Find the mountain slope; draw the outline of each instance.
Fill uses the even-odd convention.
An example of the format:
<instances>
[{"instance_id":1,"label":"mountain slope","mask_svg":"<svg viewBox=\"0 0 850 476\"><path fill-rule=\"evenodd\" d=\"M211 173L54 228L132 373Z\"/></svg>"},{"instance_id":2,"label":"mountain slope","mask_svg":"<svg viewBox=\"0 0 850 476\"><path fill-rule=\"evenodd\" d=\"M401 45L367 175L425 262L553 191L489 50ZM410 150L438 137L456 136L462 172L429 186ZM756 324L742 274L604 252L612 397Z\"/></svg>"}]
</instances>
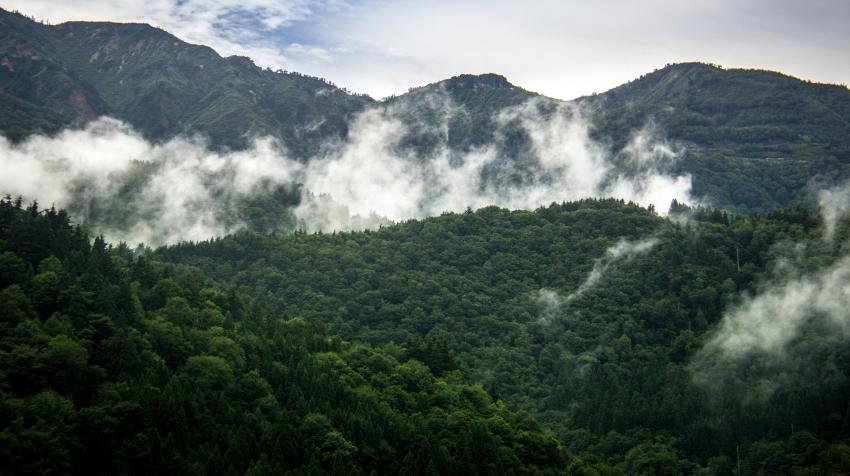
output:
<instances>
[{"instance_id":1,"label":"mountain slope","mask_svg":"<svg viewBox=\"0 0 850 476\"><path fill-rule=\"evenodd\" d=\"M726 70L716 66L700 63L685 63L668 66L599 95L578 99L579 103L595 111L596 133L601 137L612 138L616 146L627 143L631 131L650 123L670 139L688 148L685 159L679 163L679 171L693 174L696 195L707 196L714 204L740 211L764 211L807 202L811 197L809 187L850 176L850 90L843 86L812 83L775 72L737 69Z\"/></svg>"},{"instance_id":2,"label":"mountain slope","mask_svg":"<svg viewBox=\"0 0 850 476\"><path fill-rule=\"evenodd\" d=\"M701 63L673 64L602 94L567 102L546 98L516 86L497 74L462 75L418 88L381 102L350 94L321 79L257 68L247 57L222 58L208 47L191 45L149 25L75 22L52 26L40 24L18 14L0 11L0 109L0 130L13 141L35 132L50 132L106 114L125 120L153 141L196 132L208 137L213 147L245 148L253 135L271 135L280 139L295 157L304 160L319 154L328 143L346 139L353 120L361 111L377 109L405 126L406 135L398 145L426 158L441 147L461 154L482 146L495 145L502 162L524 171L534 153L528 131L511 125L505 113L535 98L542 107L580 106L593 124L593 137L618 155L638 131L649 129L686 153L666 173L691 175L694 196L706 203L738 212L764 212L795 205L812 205L818 188L850 178L850 92L846 87L811 83L774 72L723 68Z\"/></svg>"},{"instance_id":3,"label":"mountain slope","mask_svg":"<svg viewBox=\"0 0 850 476\"><path fill-rule=\"evenodd\" d=\"M440 134L445 134L446 144L452 149L458 151L466 151L474 147L488 144L493 141L496 121L500 113L506 109L520 105L527 101L542 96L513 85L502 75L489 73L480 75L464 74L424 86L411 89L403 95L389 98L385 103L385 107L397 107L402 110L401 119L414 130L419 132L427 130L429 123L444 125L446 130L439 130ZM420 136L416 138L418 145L429 144L428 140Z\"/></svg>"},{"instance_id":4,"label":"mountain slope","mask_svg":"<svg viewBox=\"0 0 850 476\"><path fill-rule=\"evenodd\" d=\"M249 134L270 134L278 137L298 155L308 155L322 138L345 136L349 115L374 102L369 97L348 94L325 81L293 73L274 72L257 67L249 59L241 57L222 58L210 48L188 44L165 32L147 25L91 22L70 22L55 26L40 25L14 13L0 11L0 89L36 106L50 107L77 121L86 120L102 114L112 115L128 122L152 139L161 139L184 133L199 132L208 135L213 145L241 148L247 145Z\"/></svg>"},{"instance_id":5,"label":"mountain slope","mask_svg":"<svg viewBox=\"0 0 850 476\"><path fill-rule=\"evenodd\" d=\"M303 320L267 315L189 269L131 256L126 248L115 249L69 225L67 214L0 198L0 455L0 474L204 474L208 475L329 474L564 474L567 465L581 467L554 437L528 415L514 413L473 384L457 368L430 369L409 352L395 354L361 345L350 345Z\"/></svg>"},{"instance_id":6,"label":"mountain slope","mask_svg":"<svg viewBox=\"0 0 850 476\"><path fill-rule=\"evenodd\" d=\"M818 145L831 152L847 151L850 141L850 90L842 86L807 82L779 73L758 70L726 69L702 63L682 63L668 66L599 95L581 100L599 108L610 120L601 119L603 124L614 126L614 118L621 123L629 120L640 126L652 114L670 137L702 146L738 146L757 156L759 149L744 147L749 144L763 144L764 149L781 151L784 145L797 142Z\"/></svg>"},{"instance_id":7,"label":"mountain slope","mask_svg":"<svg viewBox=\"0 0 850 476\"><path fill-rule=\"evenodd\" d=\"M510 211L493 207L390 226L374 232L322 234L259 235L250 233L194 244L183 244L157 250L149 258L190 267L226 288L237 289L247 302L268 315L302 316L353 342L403 347L436 372L459 363L477 383L512 408L529 412L550 428L577 454L587 453L631 474L735 474L730 463L737 455L747 474L794 474L793 469L813 465L825 441L847 442L850 353L846 335L836 331L807 305L798 308L803 314L814 313L796 332L784 312L768 306L764 334L744 324L731 342L749 348L715 356L702 352L750 295L777 300L782 288L771 286L771 269L779 263L811 271L831 262L847 264L847 248L824 242L822 221L812 212L797 210L731 220L719 211L696 211L686 226L617 200L587 200L528 211ZM789 265L781 250L806 249L804 263ZM844 222L834 244L847 243L848 223ZM771 347L777 333L789 337L785 348ZM780 304L787 307L801 291L794 287Z\"/></svg>"},{"instance_id":8,"label":"mountain slope","mask_svg":"<svg viewBox=\"0 0 850 476\"><path fill-rule=\"evenodd\" d=\"M71 122L70 116L55 111L49 108L38 106L4 92L0 92L0 129L6 137L12 140L19 140L36 131L53 134Z\"/></svg>"}]
</instances>

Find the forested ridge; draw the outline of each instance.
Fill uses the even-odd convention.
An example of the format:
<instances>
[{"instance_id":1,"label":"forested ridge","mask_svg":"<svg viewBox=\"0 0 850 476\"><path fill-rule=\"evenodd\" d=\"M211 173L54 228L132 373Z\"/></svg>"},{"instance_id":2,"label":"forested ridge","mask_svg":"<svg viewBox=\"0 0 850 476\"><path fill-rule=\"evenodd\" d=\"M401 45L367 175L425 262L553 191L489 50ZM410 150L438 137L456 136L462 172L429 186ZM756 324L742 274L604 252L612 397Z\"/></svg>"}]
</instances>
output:
<instances>
[{"instance_id":1,"label":"forested ridge","mask_svg":"<svg viewBox=\"0 0 850 476\"><path fill-rule=\"evenodd\" d=\"M686 159L677 164L680 170L693 174L695 193L711 198L715 205L745 213L770 211L806 203L804 191L814 176L826 181L833 177L845 177L850 156L850 112L848 108L850 93L845 85L818 84L776 72L748 69L725 69L721 66L703 63L683 63L668 65L606 92L578 100L599 111L596 121L598 135L613 137L614 142L625 143L630 130L651 123L670 138L687 146Z\"/></svg>"},{"instance_id":2,"label":"forested ridge","mask_svg":"<svg viewBox=\"0 0 850 476\"><path fill-rule=\"evenodd\" d=\"M0 201L0 448L3 473L344 474L827 474L850 469L848 402L850 355L845 338L813 321L793 341L788 355L806 365L773 374L769 355L755 354L717 369L700 360L700 351L716 332L724 312L761 288L789 249L807 248L799 268L816 269L847 254L847 226L838 228L835 241L824 240L822 218L804 208L745 218L675 204L669 219L620 200L587 200L524 211L486 208L353 233L242 234L153 250L108 244L71 224L67 213L8 198ZM711 385L700 385L695 377L711 366ZM765 394L764 381L775 381L778 388ZM633 254L611 253L632 246Z\"/></svg>"},{"instance_id":3,"label":"forested ridge","mask_svg":"<svg viewBox=\"0 0 850 476\"><path fill-rule=\"evenodd\" d=\"M850 179L850 92L845 85L818 84L773 71L730 69L707 63L670 64L601 94L570 100L551 99L514 85L498 74L463 74L378 101L340 88L328 80L289 71L274 71L256 66L248 57L222 57L207 46L189 44L151 25L98 22L70 22L49 26L17 13L0 10L0 130L11 142L20 143L35 135L54 135L106 116L118 118L155 143L186 136L200 136L215 150L250 148L255 137L274 137L298 160L320 159L330 146L350 139L359 117L367 112L400 110L406 113L392 116L411 131L401 144L425 158L445 148L458 155L485 146L499 146L506 162L521 165L532 156L529 136L510 130L499 132L499 118L532 100L552 108L573 107L580 109L591 127L592 137L615 153L621 153L638 132L656 132L659 140L668 140L680 156L669 172L691 176L694 197L715 206L741 213L761 213L814 203L812 190ZM628 168L619 163L617 171L628 172Z\"/></svg>"}]
</instances>

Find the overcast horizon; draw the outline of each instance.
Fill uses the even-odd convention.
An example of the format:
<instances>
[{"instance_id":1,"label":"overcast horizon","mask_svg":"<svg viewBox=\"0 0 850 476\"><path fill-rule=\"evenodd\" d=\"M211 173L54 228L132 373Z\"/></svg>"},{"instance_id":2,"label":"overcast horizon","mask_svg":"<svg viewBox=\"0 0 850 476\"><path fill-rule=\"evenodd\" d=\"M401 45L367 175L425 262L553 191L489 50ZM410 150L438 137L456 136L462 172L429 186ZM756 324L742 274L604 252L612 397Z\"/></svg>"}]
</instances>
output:
<instances>
[{"instance_id":1,"label":"overcast horizon","mask_svg":"<svg viewBox=\"0 0 850 476\"><path fill-rule=\"evenodd\" d=\"M850 76L850 60L834 60L850 56L850 2L826 1L813 5L795 1L687 2L652 0L639 5L621 0L590 4L576 0L563 2L537 1L518 6L509 1L409 2L325 0L319 1L293 0L152 0L142 3L129 0L1 0L0 6L52 23L83 20L150 23L188 42L210 46L223 56L238 54L250 57L259 66L319 76L355 92L381 98L461 74L497 73L506 76L513 84L544 95L567 100L613 88L671 63L699 61L731 68L766 69L817 82L846 85Z\"/></svg>"}]
</instances>

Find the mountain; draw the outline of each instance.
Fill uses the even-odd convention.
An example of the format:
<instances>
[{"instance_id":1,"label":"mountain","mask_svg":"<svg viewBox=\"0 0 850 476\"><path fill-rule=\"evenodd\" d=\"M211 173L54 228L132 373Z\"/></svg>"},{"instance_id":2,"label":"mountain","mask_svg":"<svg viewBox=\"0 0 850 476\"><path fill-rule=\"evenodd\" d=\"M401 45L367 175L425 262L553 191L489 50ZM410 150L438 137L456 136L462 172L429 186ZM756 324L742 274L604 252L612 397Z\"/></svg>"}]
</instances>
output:
<instances>
[{"instance_id":1,"label":"mountain","mask_svg":"<svg viewBox=\"0 0 850 476\"><path fill-rule=\"evenodd\" d=\"M613 134L628 128L622 124L630 122L632 127L639 126L652 116L671 138L702 147L734 147L737 153L755 156L771 153L788 152L787 145L799 142L815 145L830 153L846 153L850 147L850 91L844 86L812 83L779 73L758 70L732 69L701 63L681 63L667 66L599 95L578 99L601 110L604 115L599 122ZM761 148L746 146L760 143Z\"/></svg>"},{"instance_id":2,"label":"mountain","mask_svg":"<svg viewBox=\"0 0 850 476\"><path fill-rule=\"evenodd\" d=\"M691 175L694 196L708 204L740 213L765 212L795 205L812 205L818 189L850 178L850 91L844 86L817 84L769 71L727 69L699 62L670 65L604 93L571 101L557 101L520 88L498 74L461 75L379 101L349 93L324 80L295 73L261 69L244 57L223 58L207 47L188 44L162 30L147 25L83 22L43 25L16 13L0 11L0 130L13 141L39 131L49 133L106 114L124 120L153 141L195 132L207 136L213 148L245 148L252 135L271 135L280 139L297 159L306 160L320 153L329 141L346 139L354 118L363 111L378 110L407 126L407 134L399 145L425 158L444 144L454 154L493 144L506 162L527 171L532 151L528 131L512 126L503 113L535 99L542 108L581 107L590 121L593 137L610 148L613 155L620 153L637 131L648 129L685 153L664 172Z\"/></svg>"},{"instance_id":3,"label":"mountain","mask_svg":"<svg viewBox=\"0 0 850 476\"><path fill-rule=\"evenodd\" d=\"M369 97L349 94L326 81L295 73L275 72L257 67L246 57L222 58L210 48L186 43L166 32L148 25L93 22L71 22L53 26L37 23L15 13L0 11L0 90L6 104L13 95L40 118L27 128L5 115L0 126L14 140L36 130L55 131L55 125L77 123L105 114L125 120L151 139L158 140L181 134L204 133L214 146L245 147L249 135L269 134L281 138L296 155L309 155L322 139L345 136L349 116L374 102ZM56 112L42 114L38 106Z\"/></svg>"},{"instance_id":4,"label":"mountain","mask_svg":"<svg viewBox=\"0 0 850 476\"><path fill-rule=\"evenodd\" d=\"M700 63L686 63L667 66L602 94L577 100L597 113L595 120L598 136L613 138L615 144L624 144L632 130L651 122L669 138L688 148L686 158L680 163L681 171L693 174L696 194L711 198L716 205L743 211L764 211L806 202L804 191L814 177L827 180L850 177L850 91L844 86L812 83L775 72L740 69L724 69L718 66Z\"/></svg>"},{"instance_id":5,"label":"mountain","mask_svg":"<svg viewBox=\"0 0 850 476\"><path fill-rule=\"evenodd\" d=\"M404 119L424 130L429 120L427 98L439 92L446 92L458 109L447 122L448 144L457 151L493 143L499 114L535 98L544 108L575 104L590 120L592 137L609 146L615 154L626 148L637 131L648 130L684 152L667 172L674 174L689 174L693 182L693 195L712 205L740 213L766 212L790 206L811 205L818 189L850 179L850 91L845 86L813 83L771 71L727 69L701 62L670 65L604 93L568 101L559 101L518 88L499 75L463 75L416 89L390 100L389 104L405 103L412 112ZM517 162L530 153L527 131L508 130L502 153Z\"/></svg>"},{"instance_id":6,"label":"mountain","mask_svg":"<svg viewBox=\"0 0 850 476\"><path fill-rule=\"evenodd\" d=\"M448 121L448 145L455 149L465 150L471 147L483 145L491 141L495 116L507 108L517 106L540 95L511 84L503 75L489 73L478 75L465 74L417 88L413 88L404 95L390 99L387 103L391 105L401 103L412 107L414 112L422 112L415 105L428 104L427 98L444 93L458 110ZM417 119L408 117L409 122Z\"/></svg>"}]
</instances>

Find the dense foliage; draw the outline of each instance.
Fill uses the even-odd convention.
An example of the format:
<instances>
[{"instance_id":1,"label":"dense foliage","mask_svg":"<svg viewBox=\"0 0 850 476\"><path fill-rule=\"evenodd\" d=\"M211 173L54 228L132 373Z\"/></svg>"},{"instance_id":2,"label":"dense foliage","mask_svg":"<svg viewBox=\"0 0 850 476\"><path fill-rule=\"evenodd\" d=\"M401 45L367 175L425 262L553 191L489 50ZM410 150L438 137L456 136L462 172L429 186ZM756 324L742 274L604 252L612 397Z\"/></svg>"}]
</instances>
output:
<instances>
[{"instance_id":1,"label":"dense foliage","mask_svg":"<svg viewBox=\"0 0 850 476\"><path fill-rule=\"evenodd\" d=\"M850 354L845 340L814 328L799 345L808 350L818 348L818 359L783 390L763 400L752 398L763 361L755 356L726 387L705 388L694 384L695 356L728 307L745 292L754 291L785 243L810 243L811 263L825 262L846 251L822 244L819 217L801 209L762 217L732 219L720 211L698 210L688 225L679 225L636 206L613 200L590 200L545 208L532 212L490 208L407 223L375 232L265 236L248 233L204 243L179 245L157 251L157 259L189 265L239 293L267 314L299 315L346 339L371 345L401 345L436 372L460 368L509 406L534 414L573 450L631 473L652 473L652 464L686 474L701 469L718 474L731 474L740 451L742 467L782 473L818 463L820 457L846 452L847 446L830 447L827 443L847 437ZM599 282L552 312L540 300L541 290L553 290L565 296L579 288L601 256L621 240L653 239L657 244L646 254L611 264Z\"/></svg>"},{"instance_id":2,"label":"dense foliage","mask_svg":"<svg viewBox=\"0 0 850 476\"><path fill-rule=\"evenodd\" d=\"M278 474L285 471L294 474L540 474L561 473L570 465L579 470L582 462L571 459L552 434L545 432L531 416L512 412L467 380L462 372L445 368L433 370L417 359L416 350L394 347L384 350L347 343L322 331L319 323L268 313L241 298L235 289L220 288L194 270L134 256L124 247L112 248L97 237L92 243L78 228L70 227L66 213L8 200L0 201L0 440L0 472L7 474Z\"/></svg>"},{"instance_id":3,"label":"dense foliage","mask_svg":"<svg viewBox=\"0 0 850 476\"><path fill-rule=\"evenodd\" d=\"M69 224L67 213L7 199L0 201L0 442L4 473L196 473L213 474L320 473L489 474L493 473L656 474L816 474L850 468L848 407L850 356L845 338L813 325L793 344L802 365L776 379L782 390L755 399L771 370L769 357L755 355L706 386L694 384L701 364L695 357L727 308L763 280L788 243L807 247L806 266L815 268L847 252L847 227L840 229L836 246L822 240L820 218L802 209L737 220L717 210L692 210L674 203L672 221L618 200L591 200L552 206L532 212L487 208L358 233L264 235L251 233L152 251L113 247ZM627 243L651 243L640 253L605 265L592 287L585 282L609 249ZM562 295L559 306L547 307L543 291Z\"/></svg>"},{"instance_id":4,"label":"dense foliage","mask_svg":"<svg viewBox=\"0 0 850 476\"><path fill-rule=\"evenodd\" d=\"M304 199L298 186L278 186L207 208L225 229L242 224L250 231L198 243L184 243L155 250L110 244L71 224L68 212L7 198L0 200L0 473L19 474L652 474L830 474L850 470L850 348L846 334L808 315L780 352L743 351L735 358L705 351L722 332L723 320L777 283L823 270L850 256L850 231L846 222L828 239L820 216L792 205L811 204L815 188L850 177L850 92L843 86L814 84L776 73L693 63L666 67L610 91L575 101L587 111L591 134L627 174L624 150L640 129L666 139L683 154L666 172L692 175L695 193L734 213L773 213L747 216L672 203L669 218L619 200L588 200L517 212L491 207L352 233L292 233L299 225L291 209ZM308 159L347 135L353 116L373 106L405 128L398 152L424 158L445 145L450 156L492 145L514 167L506 180L519 180L533 153L529 133L500 114L535 97L543 118L566 104L522 90L496 74L456 76L380 102L342 90L320 78L258 68L246 57L225 58L148 25L75 22L51 26L0 9L0 133L14 142L107 115L119 117L155 141L195 132L209 137L212 148L244 148L255 133L275 136L297 159ZM108 201L70 199L70 212L124 232L138 220L156 220L158 210L143 207L137 187L127 186ZM129 185L154 166L138 162Z\"/></svg>"}]
</instances>

